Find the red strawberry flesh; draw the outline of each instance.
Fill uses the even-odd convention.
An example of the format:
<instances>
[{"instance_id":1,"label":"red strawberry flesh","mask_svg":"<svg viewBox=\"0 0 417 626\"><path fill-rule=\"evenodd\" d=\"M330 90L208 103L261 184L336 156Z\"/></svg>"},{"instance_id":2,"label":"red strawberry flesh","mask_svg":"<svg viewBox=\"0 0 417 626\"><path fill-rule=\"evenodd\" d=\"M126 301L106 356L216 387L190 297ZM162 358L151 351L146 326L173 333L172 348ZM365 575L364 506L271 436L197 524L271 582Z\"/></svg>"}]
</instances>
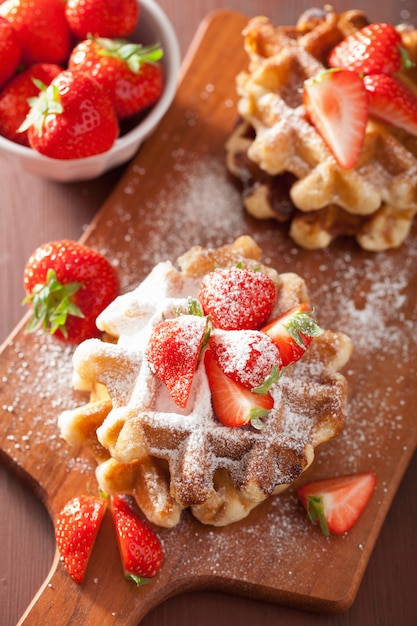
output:
<instances>
[{"instance_id":1,"label":"red strawberry flesh","mask_svg":"<svg viewBox=\"0 0 417 626\"><path fill-rule=\"evenodd\" d=\"M224 425L233 427L244 426L249 424L260 430L263 426L262 420L267 417L269 412L273 407L273 399L270 394L258 395L232 379L224 373L217 363L210 349L206 349L204 361L207 376L211 392L211 396L214 414Z\"/></svg>"},{"instance_id":2,"label":"red strawberry flesh","mask_svg":"<svg viewBox=\"0 0 417 626\"><path fill-rule=\"evenodd\" d=\"M363 144L366 126L368 119L368 100L362 79L356 73L346 70L326 70L306 81L303 96L303 102L308 116L318 132L333 154L340 166L345 169L351 169L357 165Z\"/></svg>"},{"instance_id":3,"label":"red strawberry flesh","mask_svg":"<svg viewBox=\"0 0 417 626\"><path fill-rule=\"evenodd\" d=\"M159 572L163 564L164 558L162 543L157 535L132 507L125 498L117 495L110 495L110 502L116 534L120 555L125 576L139 585L146 583Z\"/></svg>"},{"instance_id":4,"label":"red strawberry flesh","mask_svg":"<svg viewBox=\"0 0 417 626\"><path fill-rule=\"evenodd\" d=\"M80 496L72 499L65 505L58 516L55 528L55 535L58 549L62 557L65 566L70 576L76 583L81 584L84 579L88 563L106 508L106 500L92 496Z\"/></svg>"},{"instance_id":5,"label":"red strawberry flesh","mask_svg":"<svg viewBox=\"0 0 417 626\"><path fill-rule=\"evenodd\" d=\"M350 530L356 523L366 506L376 486L376 477L371 471L357 474L326 479L306 484L299 488L298 493L301 501L308 513L310 521L315 524L319 524L322 531L325 535L334 534L342 534Z\"/></svg>"}]
</instances>

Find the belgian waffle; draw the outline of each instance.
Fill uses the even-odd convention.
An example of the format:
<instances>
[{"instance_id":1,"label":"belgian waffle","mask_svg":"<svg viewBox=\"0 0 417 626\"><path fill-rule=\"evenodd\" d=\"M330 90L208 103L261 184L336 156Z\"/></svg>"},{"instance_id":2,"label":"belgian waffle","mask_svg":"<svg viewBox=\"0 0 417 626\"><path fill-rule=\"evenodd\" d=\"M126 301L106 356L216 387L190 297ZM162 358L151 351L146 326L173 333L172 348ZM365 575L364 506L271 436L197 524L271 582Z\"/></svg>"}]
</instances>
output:
<instances>
[{"instance_id":1,"label":"belgian waffle","mask_svg":"<svg viewBox=\"0 0 417 626\"><path fill-rule=\"evenodd\" d=\"M202 277L217 266L255 267L269 275L277 285L278 296L273 315L278 315L300 302L310 302L304 279L293 273L279 273L261 263L261 251L251 238L245 236L218 249L193 248L177 260L177 267L169 261L157 264L147 278L134 290L117 298L98 318L97 324L105 334L103 339L90 339L79 345L74 354L74 385L90 392L90 402L76 409L64 411L58 420L62 436L69 444L90 446L97 458L97 481L106 492L133 495L149 520L160 526L173 527L179 522L183 510L187 508L204 524L225 525L242 519L258 504L292 484L313 461L316 447L338 435L345 421L347 384L340 370L349 359L352 348L350 339L343 333L326 330L317 338L301 360L289 368L274 386L273 393L275 404L261 431L250 427L228 427L219 422L213 412L210 392L204 367L200 362L195 375L189 402L183 411L176 406L157 377L151 372L145 351L150 331L154 324L181 309L187 296L196 296Z\"/></svg>"},{"instance_id":2,"label":"belgian waffle","mask_svg":"<svg viewBox=\"0 0 417 626\"><path fill-rule=\"evenodd\" d=\"M377 251L399 246L408 235L417 206L417 139L407 133L370 119L367 126L361 157L355 169L346 170L339 166L329 149L306 116L302 101L303 82L325 69L328 52L348 35L368 23L365 15L358 10L338 14L330 8L306 11L294 27L274 26L265 16L251 19L244 31L244 46L249 58L249 68L237 75L238 109L239 120L226 145L226 161L228 169L242 184L243 204L248 212L259 219L273 218L281 222L288 222L290 235L298 245L308 249L323 248L340 235L354 236L362 248ZM416 56L417 36L415 29L405 28L400 29L404 45L412 58ZM412 71L401 77L417 92L416 73Z\"/></svg>"}]
</instances>

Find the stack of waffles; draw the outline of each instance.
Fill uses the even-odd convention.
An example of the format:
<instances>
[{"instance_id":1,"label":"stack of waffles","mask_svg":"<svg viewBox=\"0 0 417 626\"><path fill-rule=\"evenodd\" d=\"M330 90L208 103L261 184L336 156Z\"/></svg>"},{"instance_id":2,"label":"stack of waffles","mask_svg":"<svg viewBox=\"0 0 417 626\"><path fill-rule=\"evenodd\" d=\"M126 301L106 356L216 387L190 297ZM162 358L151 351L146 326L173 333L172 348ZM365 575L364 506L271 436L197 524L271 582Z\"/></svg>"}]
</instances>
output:
<instances>
[{"instance_id":1,"label":"stack of waffles","mask_svg":"<svg viewBox=\"0 0 417 626\"><path fill-rule=\"evenodd\" d=\"M277 297L271 317L276 317L301 302L310 303L305 281L295 273L279 273L261 262L261 250L250 237L241 236L232 243L213 249L196 246L180 257L174 265L171 261L160 262L136 289L120 296L98 317L97 325L103 332L102 339L90 339L80 344L74 354L74 386L89 393L88 403L78 408L64 411L58 420L62 436L70 445L89 446L97 462L97 479L104 492L132 495L150 522L165 527L174 527L186 508L202 523L220 526L241 520L257 505L291 485L312 464L317 446L337 436L343 427L346 412L347 383L340 371L349 359L352 351L351 341L344 333L323 330L299 361L285 370L271 390L275 402L261 430L250 426L232 427L220 422L213 409L208 381L202 357L196 369L186 408L179 408L170 396L164 384L151 369L146 350L153 328L162 320L173 318L183 311L190 296L197 299L202 279L217 267L248 267L267 274L276 284Z\"/></svg>"},{"instance_id":2,"label":"stack of waffles","mask_svg":"<svg viewBox=\"0 0 417 626\"><path fill-rule=\"evenodd\" d=\"M289 234L297 244L307 249L325 248L337 237L343 235L354 237L363 250L378 251L398 247L408 235L417 207L417 137L404 130L369 118L360 159L354 169L344 169L337 163L331 151L308 119L302 102L304 82L325 69L329 52L344 39L368 23L366 16L360 11L353 10L338 14L330 8L307 10L294 27L275 26L265 16L251 19L244 32L244 46L249 58L248 70L237 75L238 107L238 122L226 144L228 170L241 182L244 208L258 219L272 218L289 224ZM417 56L417 31L410 27L398 27L404 47L414 62ZM417 75L415 70L400 72L399 77L417 94Z\"/></svg>"}]
</instances>

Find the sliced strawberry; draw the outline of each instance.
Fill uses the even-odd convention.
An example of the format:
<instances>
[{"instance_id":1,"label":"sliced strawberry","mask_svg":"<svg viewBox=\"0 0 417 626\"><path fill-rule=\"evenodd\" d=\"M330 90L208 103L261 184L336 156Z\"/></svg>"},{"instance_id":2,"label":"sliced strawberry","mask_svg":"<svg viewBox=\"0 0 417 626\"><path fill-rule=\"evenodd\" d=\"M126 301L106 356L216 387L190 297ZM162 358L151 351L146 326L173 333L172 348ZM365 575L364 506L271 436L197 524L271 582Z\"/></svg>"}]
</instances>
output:
<instances>
[{"instance_id":1,"label":"sliced strawberry","mask_svg":"<svg viewBox=\"0 0 417 626\"><path fill-rule=\"evenodd\" d=\"M393 76L382 74L374 74L369 76L364 76L364 85L368 95L369 105L369 111L372 116L382 121L404 129L413 135L417 135L417 99L413 92L408 88L406 84Z\"/></svg>"},{"instance_id":2,"label":"sliced strawberry","mask_svg":"<svg viewBox=\"0 0 417 626\"><path fill-rule=\"evenodd\" d=\"M106 503L104 499L91 496L78 496L69 501L64 507L58 516L55 527L55 534L57 546L67 570L72 579L79 584L83 582L88 563L106 508Z\"/></svg>"},{"instance_id":3,"label":"sliced strawberry","mask_svg":"<svg viewBox=\"0 0 417 626\"><path fill-rule=\"evenodd\" d=\"M346 70L339 70L333 69L321 72L304 83L303 101L307 115L324 141L328 146L341 167L345 169L353 168L357 164L362 147L368 118L368 100L362 80L357 73Z\"/></svg>"},{"instance_id":4,"label":"sliced strawberry","mask_svg":"<svg viewBox=\"0 0 417 626\"><path fill-rule=\"evenodd\" d=\"M233 380L258 393L266 393L272 384L277 381L282 364L280 353L274 341L266 334L256 330L226 331L216 329L212 334L209 341L209 346L220 368Z\"/></svg>"},{"instance_id":5,"label":"sliced strawberry","mask_svg":"<svg viewBox=\"0 0 417 626\"><path fill-rule=\"evenodd\" d=\"M175 403L183 409L186 405L188 400L193 379L207 332L207 318L197 315L182 315L178 317L166 320L157 324L153 330L148 344L146 353L151 369L155 375L159 377L166 386Z\"/></svg>"},{"instance_id":6,"label":"sliced strawberry","mask_svg":"<svg viewBox=\"0 0 417 626\"><path fill-rule=\"evenodd\" d=\"M400 34L392 25L384 23L373 23L353 33L347 37L331 51L328 60L330 67L350 70L361 74L382 73L394 73L409 65L405 51L402 47L402 40Z\"/></svg>"},{"instance_id":7,"label":"sliced strawberry","mask_svg":"<svg viewBox=\"0 0 417 626\"><path fill-rule=\"evenodd\" d=\"M288 311L265 326L261 330L272 338L279 350L281 356L282 368L295 362L301 358L311 344L313 338L321 334L322 330L309 314L309 308L305 302L295 306Z\"/></svg>"},{"instance_id":8,"label":"sliced strawberry","mask_svg":"<svg viewBox=\"0 0 417 626\"><path fill-rule=\"evenodd\" d=\"M336 534L342 534L352 528L364 510L376 486L376 476L371 471L357 474L327 479L303 485L298 489L298 494L303 505L306 509L311 522L319 525L323 533L327 536L331 533Z\"/></svg>"},{"instance_id":9,"label":"sliced strawberry","mask_svg":"<svg viewBox=\"0 0 417 626\"><path fill-rule=\"evenodd\" d=\"M261 429L263 425L262 419L267 417L269 412L273 407L273 397L269 394L259 395L251 391L225 374L216 361L210 349L207 349L205 353L204 362L211 393L212 404L215 415L225 426L236 427L251 424L254 428Z\"/></svg>"},{"instance_id":10,"label":"sliced strawberry","mask_svg":"<svg viewBox=\"0 0 417 626\"><path fill-rule=\"evenodd\" d=\"M257 329L267 321L273 309L277 295L276 286L270 277L262 272L246 268L235 267L215 270L204 277L200 286L199 299L205 314L209 315L214 326L227 330Z\"/></svg>"},{"instance_id":11,"label":"sliced strawberry","mask_svg":"<svg viewBox=\"0 0 417 626\"><path fill-rule=\"evenodd\" d=\"M163 548L159 538L152 529L138 514L130 505L126 499L118 495L110 495L110 503L120 555L125 577L134 581L138 585L145 584L160 571L164 560Z\"/></svg>"}]
</instances>

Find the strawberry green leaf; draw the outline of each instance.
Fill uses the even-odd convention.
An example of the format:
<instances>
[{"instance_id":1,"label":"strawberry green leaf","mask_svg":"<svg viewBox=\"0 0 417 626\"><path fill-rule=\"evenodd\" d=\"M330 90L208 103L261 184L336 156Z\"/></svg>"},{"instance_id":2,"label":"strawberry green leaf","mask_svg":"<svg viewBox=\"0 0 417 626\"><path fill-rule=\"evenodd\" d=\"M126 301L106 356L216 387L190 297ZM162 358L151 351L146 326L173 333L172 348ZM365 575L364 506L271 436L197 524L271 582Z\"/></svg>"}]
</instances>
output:
<instances>
[{"instance_id":1,"label":"strawberry green leaf","mask_svg":"<svg viewBox=\"0 0 417 626\"><path fill-rule=\"evenodd\" d=\"M26 333L30 333L41 328L53 334L59 329L65 337L67 332L65 325L69 315L81 318L84 317L83 313L75 304L72 300L72 296L81 288L82 284L78 282L74 282L63 284L57 279L55 271L50 268L47 273L45 284L37 284L30 295L23 300L22 304L32 304L33 310L33 314L26 328Z\"/></svg>"}]
</instances>

